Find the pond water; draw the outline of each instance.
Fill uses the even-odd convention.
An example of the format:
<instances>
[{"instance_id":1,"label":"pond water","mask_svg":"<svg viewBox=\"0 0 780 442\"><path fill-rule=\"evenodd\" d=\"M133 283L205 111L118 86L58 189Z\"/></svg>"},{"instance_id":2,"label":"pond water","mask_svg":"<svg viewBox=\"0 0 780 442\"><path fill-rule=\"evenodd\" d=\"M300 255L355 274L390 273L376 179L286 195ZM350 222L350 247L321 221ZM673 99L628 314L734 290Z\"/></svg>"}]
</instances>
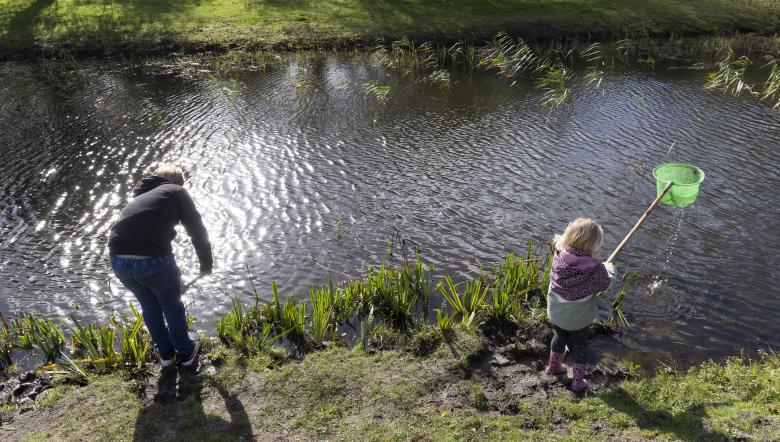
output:
<instances>
[{"instance_id":1,"label":"pond water","mask_svg":"<svg viewBox=\"0 0 780 442\"><path fill-rule=\"evenodd\" d=\"M540 108L541 92L525 81L515 84L491 74L455 74L452 88L401 80L363 60L329 57L316 64L293 59L267 71L214 75L191 68L188 74L112 63L84 64L74 71L57 73L42 65L8 63L0 66L0 311L36 310L61 319L71 313L101 320L114 311L125 311L132 295L117 284L107 264L106 233L148 164L159 161L177 161L189 170L188 188L202 213L214 246L215 275L199 282L185 296L202 330L211 330L235 295L251 300L248 272L266 298L274 279L284 293L306 294L309 286L322 284L330 274L337 280L359 276L362 266L399 261L399 248L389 257L386 243L396 232L420 245L426 262L458 279L475 275L481 265L498 263L508 251L523 251L528 238L541 245L575 216L594 216L606 229L605 255L617 244L654 197L653 165L678 160L699 165L707 174L698 202L683 211L663 205L655 211L618 259L640 275L626 298L625 311L632 325L620 349L648 361L689 363L780 346L780 273L776 261L780 247L779 113L749 98L734 98L703 89L703 71L630 71L608 74L598 89L576 82L571 103L553 112ZM176 239L175 253L187 280L197 273L197 259L185 234ZM364 94L360 86L373 79L391 85L391 95L385 102Z\"/></svg>"}]
</instances>

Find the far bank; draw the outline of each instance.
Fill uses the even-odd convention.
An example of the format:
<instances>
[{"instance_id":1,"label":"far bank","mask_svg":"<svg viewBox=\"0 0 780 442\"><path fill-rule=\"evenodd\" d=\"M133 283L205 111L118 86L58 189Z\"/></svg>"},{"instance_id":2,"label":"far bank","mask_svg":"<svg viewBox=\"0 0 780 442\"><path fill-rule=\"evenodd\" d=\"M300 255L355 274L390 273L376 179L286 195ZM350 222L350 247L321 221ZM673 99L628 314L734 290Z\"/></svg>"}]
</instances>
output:
<instances>
[{"instance_id":1,"label":"far bank","mask_svg":"<svg viewBox=\"0 0 780 442\"><path fill-rule=\"evenodd\" d=\"M79 56L152 55L187 52L223 51L227 49L268 49L287 50L321 48L339 48L372 45L379 39L393 40L404 36L412 39L448 43L464 39L488 39L501 30L529 40L613 39L628 36L691 36L748 33L773 36L780 28L780 3L771 1L722 0L680 1L640 0L552 1L504 0L498 2L389 0L367 3L356 0L279 2L271 1L207 0L202 2L158 0L138 2L0 0L0 59L32 58L65 52Z\"/></svg>"}]
</instances>

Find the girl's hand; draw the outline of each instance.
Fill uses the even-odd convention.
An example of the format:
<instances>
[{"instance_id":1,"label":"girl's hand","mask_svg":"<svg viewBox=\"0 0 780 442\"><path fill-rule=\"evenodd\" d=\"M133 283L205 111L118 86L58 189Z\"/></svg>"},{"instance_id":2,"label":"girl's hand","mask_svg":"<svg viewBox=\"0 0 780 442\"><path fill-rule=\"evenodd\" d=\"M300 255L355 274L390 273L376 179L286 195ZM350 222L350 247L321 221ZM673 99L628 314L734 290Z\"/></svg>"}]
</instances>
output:
<instances>
[{"instance_id":1,"label":"girl's hand","mask_svg":"<svg viewBox=\"0 0 780 442\"><path fill-rule=\"evenodd\" d=\"M605 262L603 263L607 271L611 277L615 277L614 276L616 273L616 269L615 265L611 262Z\"/></svg>"}]
</instances>

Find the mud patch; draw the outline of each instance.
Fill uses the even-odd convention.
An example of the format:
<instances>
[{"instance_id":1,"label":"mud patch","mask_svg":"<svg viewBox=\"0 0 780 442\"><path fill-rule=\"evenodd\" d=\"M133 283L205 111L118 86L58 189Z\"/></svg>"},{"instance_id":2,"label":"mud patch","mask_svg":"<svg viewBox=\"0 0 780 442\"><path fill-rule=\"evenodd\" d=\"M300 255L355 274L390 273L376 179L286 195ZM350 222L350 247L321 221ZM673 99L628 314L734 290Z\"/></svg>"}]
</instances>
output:
<instances>
[{"instance_id":1,"label":"mud patch","mask_svg":"<svg viewBox=\"0 0 780 442\"><path fill-rule=\"evenodd\" d=\"M560 396L574 398L595 394L600 390L627 377L627 370L620 365L589 364L587 371L589 387L584 393L574 393L570 388L570 369L566 375L551 376L544 373L552 331L543 324L506 322L485 324L482 331L484 337L481 341L481 347L468 358L465 364L455 369L440 386L429 394L427 401L442 410L454 411L458 409L471 408L511 415L517 414L521 411L518 405L519 401L541 402Z\"/></svg>"}]
</instances>

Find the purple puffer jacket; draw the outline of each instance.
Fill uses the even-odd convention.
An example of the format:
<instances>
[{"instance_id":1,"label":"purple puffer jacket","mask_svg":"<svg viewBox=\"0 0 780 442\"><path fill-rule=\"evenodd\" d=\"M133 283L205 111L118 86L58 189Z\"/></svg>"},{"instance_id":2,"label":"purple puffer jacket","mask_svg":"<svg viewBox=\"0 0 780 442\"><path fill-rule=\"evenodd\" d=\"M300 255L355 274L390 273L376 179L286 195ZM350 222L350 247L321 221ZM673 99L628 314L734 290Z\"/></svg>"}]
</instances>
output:
<instances>
[{"instance_id":1,"label":"purple puffer jacket","mask_svg":"<svg viewBox=\"0 0 780 442\"><path fill-rule=\"evenodd\" d=\"M564 251L556 251L552 266L550 277L551 287L553 291L566 300L574 301L605 290L610 287L610 277L603 263L582 252L568 246Z\"/></svg>"}]
</instances>

